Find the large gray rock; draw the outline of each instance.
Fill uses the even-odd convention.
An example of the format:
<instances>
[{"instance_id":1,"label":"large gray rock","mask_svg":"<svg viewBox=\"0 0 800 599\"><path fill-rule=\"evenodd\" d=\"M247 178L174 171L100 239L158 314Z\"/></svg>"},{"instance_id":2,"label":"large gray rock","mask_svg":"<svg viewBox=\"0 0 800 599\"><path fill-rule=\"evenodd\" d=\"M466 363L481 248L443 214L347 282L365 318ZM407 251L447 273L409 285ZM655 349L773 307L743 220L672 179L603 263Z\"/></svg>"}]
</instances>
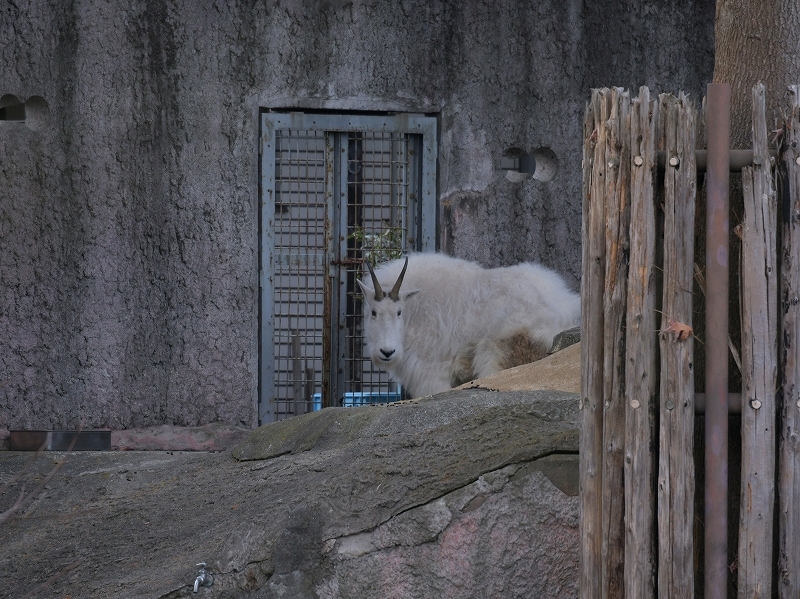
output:
<instances>
[{"instance_id":1,"label":"large gray rock","mask_svg":"<svg viewBox=\"0 0 800 599\"><path fill-rule=\"evenodd\" d=\"M482 390L466 390L389 406L352 409L334 408L256 429L232 454L114 452L73 454L47 486L0 526L0 597L190 597L198 562L206 561L215 579L212 587L200 589L199 597L252 598L559 597L577 597L578 500L577 496L577 395L552 391L499 393ZM0 512L18 497L22 483L31 491L62 454L44 454L30 465L31 454L0 452Z\"/></svg>"}]
</instances>

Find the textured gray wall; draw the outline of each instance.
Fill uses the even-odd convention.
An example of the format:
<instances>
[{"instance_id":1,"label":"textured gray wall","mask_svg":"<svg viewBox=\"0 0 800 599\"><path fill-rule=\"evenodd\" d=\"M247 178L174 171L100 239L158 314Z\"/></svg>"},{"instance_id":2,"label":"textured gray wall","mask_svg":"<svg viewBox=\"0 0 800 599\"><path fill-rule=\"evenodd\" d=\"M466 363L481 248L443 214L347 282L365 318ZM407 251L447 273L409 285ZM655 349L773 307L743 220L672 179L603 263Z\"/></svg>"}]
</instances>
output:
<instances>
[{"instance_id":1,"label":"textured gray wall","mask_svg":"<svg viewBox=\"0 0 800 599\"><path fill-rule=\"evenodd\" d=\"M439 184L442 246L449 252L494 266L531 258L557 268L577 287L580 270L580 159L582 115L591 85L649 86L657 91L701 92L713 69L713 0L608 2L495 0L453 2L352 0L206 1L200 2L54 0L0 5L0 96L11 93L29 104L28 124L0 122L0 413L9 427L128 427L161 423L191 425L218 420L254 425L257 412L258 232L258 113L263 107L424 112L440 116ZM510 183L497 166L508 148L529 150L551 147L561 164L554 180Z\"/></svg>"}]
</instances>

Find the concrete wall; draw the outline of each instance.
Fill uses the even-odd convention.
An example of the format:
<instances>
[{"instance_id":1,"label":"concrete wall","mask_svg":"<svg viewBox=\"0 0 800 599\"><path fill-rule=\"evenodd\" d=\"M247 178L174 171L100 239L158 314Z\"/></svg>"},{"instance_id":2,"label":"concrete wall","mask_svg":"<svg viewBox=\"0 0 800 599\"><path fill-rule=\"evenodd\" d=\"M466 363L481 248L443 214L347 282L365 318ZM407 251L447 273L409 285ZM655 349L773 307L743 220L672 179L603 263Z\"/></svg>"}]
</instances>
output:
<instances>
[{"instance_id":1,"label":"concrete wall","mask_svg":"<svg viewBox=\"0 0 800 599\"><path fill-rule=\"evenodd\" d=\"M580 271L580 169L581 121L590 86L647 84L657 91L687 90L698 97L713 68L713 0L607 2L494 0L457 2L346 0L208 0L199 2L52 0L0 4L0 103L20 99L28 107L28 123L0 122L0 415L11 428L128 427L161 423L191 425L218 420L255 424L258 375L258 113L265 108L424 112L440 117L439 178L441 244L446 251L493 266L534 259L558 269L577 287ZM552 149L560 165L552 181L510 182L498 168L504 150Z\"/></svg>"}]
</instances>

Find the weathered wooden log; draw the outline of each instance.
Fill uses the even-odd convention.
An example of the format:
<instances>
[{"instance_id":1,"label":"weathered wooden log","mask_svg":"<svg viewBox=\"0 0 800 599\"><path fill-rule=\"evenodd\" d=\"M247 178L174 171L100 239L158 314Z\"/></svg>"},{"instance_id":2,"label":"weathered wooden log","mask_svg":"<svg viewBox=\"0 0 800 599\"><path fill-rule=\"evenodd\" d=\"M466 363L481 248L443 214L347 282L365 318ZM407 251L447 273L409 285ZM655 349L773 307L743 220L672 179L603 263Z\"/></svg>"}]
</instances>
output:
<instances>
[{"instance_id":1,"label":"weathered wooden log","mask_svg":"<svg viewBox=\"0 0 800 599\"><path fill-rule=\"evenodd\" d=\"M630 93L613 87L610 91L610 118L606 121L605 182L606 224L605 231L606 248L605 283L603 294L604 349L603 360L603 432L602 517L602 597L622 597L624 585L625 534L624 525L625 503L624 490L625 390L625 317L628 270L630 213Z\"/></svg>"},{"instance_id":2,"label":"weathered wooden log","mask_svg":"<svg viewBox=\"0 0 800 599\"><path fill-rule=\"evenodd\" d=\"M625 482L625 597L653 598L656 564L654 527L655 511L655 413L658 383L656 320L656 298L659 276L656 260L656 209L654 189L656 170L656 141L658 118L658 103L651 100L648 88L642 87L632 104L630 136L631 152L631 218L626 325L625 444L624 478Z\"/></svg>"},{"instance_id":3,"label":"weathered wooden log","mask_svg":"<svg viewBox=\"0 0 800 599\"><path fill-rule=\"evenodd\" d=\"M582 599L595 599L601 596L601 574L602 454L603 390L603 296L605 273L605 172L606 130L603 124L610 115L606 90L593 90L591 100L587 107L584 128L583 166L584 170L582 232L582 252L583 268L581 284L582 309L581 386L580 415L581 423L580 446L580 487L581 491L580 546L580 595Z\"/></svg>"},{"instance_id":4,"label":"weathered wooden log","mask_svg":"<svg viewBox=\"0 0 800 599\"><path fill-rule=\"evenodd\" d=\"M776 203L767 144L764 86L760 84L753 89L753 166L742 170L744 206L743 247L742 322L742 464L738 567L738 594L740 598L771 597L773 560L773 522L775 470L777 357L777 324Z\"/></svg>"},{"instance_id":5,"label":"weathered wooden log","mask_svg":"<svg viewBox=\"0 0 800 599\"><path fill-rule=\"evenodd\" d=\"M684 94L677 97L660 95L660 111L668 161L665 173L664 208L665 212L662 321L660 340L661 357L658 498L658 545L659 549L658 592L663 599L692 598L694 591L693 527L694 513L694 464L693 460L694 390L692 316L694 227L696 183L695 153L696 111Z\"/></svg>"},{"instance_id":6,"label":"weathered wooden log","mask_svg":"<svg viewBox=\"0 0 800 599\"><path fill-rule=\"evenodd\" d=\"M800 139L800 86L792 86L793 100L791 119L785 128L783 163L788 186L783 225L782 288L781 294L783 319L781 339L782 343L783 391L780 411L778 492L779 496L779 528L778 559L779 569L778 592L781 599L795 599L800 596L800 553L797 549L797 541L800 537L800 353L800 245Z\"/></svg>"}]
</instances>

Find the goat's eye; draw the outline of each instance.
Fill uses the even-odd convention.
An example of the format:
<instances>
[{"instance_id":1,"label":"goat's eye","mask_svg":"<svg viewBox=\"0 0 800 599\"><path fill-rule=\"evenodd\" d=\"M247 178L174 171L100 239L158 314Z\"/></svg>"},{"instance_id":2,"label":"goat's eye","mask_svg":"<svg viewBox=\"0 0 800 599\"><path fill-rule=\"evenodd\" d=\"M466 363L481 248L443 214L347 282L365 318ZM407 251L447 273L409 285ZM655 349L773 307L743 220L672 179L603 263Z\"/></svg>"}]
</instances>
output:
<instances>
[{"instance_id":1,"label":"goat's eye","mask_svg":"<svg viewBox=\"0 0 800 599\"><path fill-rule=\"evenodd\" d=\"M371 313L373 317L376 317L377 316L377 312L374 310L373 309Z\"/></svg>"},{"instance_id":2,"label":"goat's eye","mask_svg":"<svg viewBox=\"0 0 800 599\"><path fill-rule=\"evenodd\" d=\"M398 316L402 315L401 314L401 310L398 310L397 313Z\"/></svg>"}]
</instances>

